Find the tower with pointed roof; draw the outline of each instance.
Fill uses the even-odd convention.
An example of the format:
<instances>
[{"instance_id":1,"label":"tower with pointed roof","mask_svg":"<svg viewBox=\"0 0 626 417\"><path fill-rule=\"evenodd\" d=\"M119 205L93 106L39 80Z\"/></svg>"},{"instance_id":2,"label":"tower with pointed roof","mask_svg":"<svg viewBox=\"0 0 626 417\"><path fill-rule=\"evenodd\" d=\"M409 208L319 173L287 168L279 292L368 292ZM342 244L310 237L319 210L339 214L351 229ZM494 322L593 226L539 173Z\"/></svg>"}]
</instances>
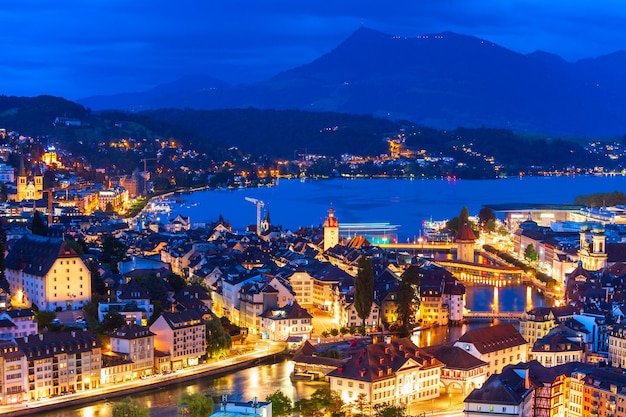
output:
<instances>
[{"instance_id":1,"label":"tower with pointed roof","mask_svg":"<svg viewBox=\"0 0 626 417\"><path fill-rule=\"evenodd\" d=\"M337 219L334 215L334 210L332 207L329 209L328 216L324 223L324 251L325 251L335 246L339 243L339 224Z\"/></svg>"},{"instance_id":2,"label":"tower with pointed roof","mask_svg":"<svg viewBox=\"0 0 626 417\"><path fill-rule=\"evenodd\" d=\"M23 157L20 157L20 164L17 181L17 188L16 201L19 202L26 200L38 200L43 198L43 176L39 164L36 164L35 169L31 171L32 176L28 174L25 169Z\"/></svg>"},{"instance_id":3,"label":"tower with pointed roof","mask_svg":"<svg viewBox=\"0 0 626 417\"><path fill-rule=\"evenodd\" d=\"M457 261L460 261L472 263L474 262L474 248L476 237L474 233L468 223L464 223L460 229L458 234L455 240L457 248Z\"/></svg>"}]
</instances>

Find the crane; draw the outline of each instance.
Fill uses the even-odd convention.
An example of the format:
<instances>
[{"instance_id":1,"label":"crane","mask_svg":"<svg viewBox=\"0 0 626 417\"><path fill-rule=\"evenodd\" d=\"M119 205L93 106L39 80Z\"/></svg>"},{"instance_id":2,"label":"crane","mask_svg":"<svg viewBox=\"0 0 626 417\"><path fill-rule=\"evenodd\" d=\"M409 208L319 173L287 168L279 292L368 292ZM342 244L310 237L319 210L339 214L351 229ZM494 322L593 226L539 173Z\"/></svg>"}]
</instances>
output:
<instances>
[{"instance_id":1,"label":"crane","mask_svg":"<svg viewBox=\"0 0 626 417\"><path fill-rule=\"evenodd\" d=\"M253 198L247 197L245 197L245 200L252 203L256 205L257 210L256 223L256 231L257 235L261 235L261 215L262 209L265 205L264 202Z\"/></svg>"},{"instance_id":2,"label":"crane","mask_svg":"<svg viewBox=\"0 0 626 417\"><path fill-rule=\"evenodd\" d=\"M147 194L147 182L149 178L149 174L147 172L147 161L151 160L158 161L158 158L144 158L139 161L142 161L144 165L143 177L144 181L143 186L143 195L146 196Z\"/></svg>"}]
</instances>

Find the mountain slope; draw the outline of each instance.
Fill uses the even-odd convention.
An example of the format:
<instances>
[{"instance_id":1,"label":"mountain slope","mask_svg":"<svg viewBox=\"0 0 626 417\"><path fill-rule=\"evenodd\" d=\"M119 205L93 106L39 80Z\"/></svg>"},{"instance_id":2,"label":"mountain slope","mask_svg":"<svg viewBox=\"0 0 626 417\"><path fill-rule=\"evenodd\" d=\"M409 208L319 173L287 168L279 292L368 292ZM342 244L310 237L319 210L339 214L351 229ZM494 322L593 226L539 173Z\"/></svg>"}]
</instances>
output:
<instances>
[{"instance_id":1,"label":"mountain slope","mask_svg":"<svg viewBox=\"0 0 626 417\"><path fill-rule=\"evenodd\" d=\"M626 53L620 52L598 58L569 63L554 55L542 52L523 55L478 38L447 32L408 38L394 36L361 27L332 51L305 65L282 72L264 82L247 85L227 86L222 83L213 83L211 89L201 88L171 91L165 94L115 96L85 99L80 102L94 109L111 108L139 109L167 107L186 107L204 109L255 107L267 109L298 109L375 115L395 119L407 119L419 124L442 128L485 126L505 128L516 131L541 132L553 134L620 135L626 133L626 101L620 98L626 96Z\"/></svg>"}]
</instances>

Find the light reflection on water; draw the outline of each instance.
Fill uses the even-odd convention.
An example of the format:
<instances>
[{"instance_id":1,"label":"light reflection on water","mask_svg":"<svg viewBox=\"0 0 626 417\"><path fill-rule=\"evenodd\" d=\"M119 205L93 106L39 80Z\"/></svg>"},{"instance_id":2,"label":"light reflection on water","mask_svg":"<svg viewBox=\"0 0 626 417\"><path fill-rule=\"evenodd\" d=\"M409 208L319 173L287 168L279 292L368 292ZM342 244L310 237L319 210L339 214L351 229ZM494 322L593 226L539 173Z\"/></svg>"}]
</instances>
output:
<instances>
[{"instance_id":1,"label":"light reflection on water","mask_svg":"<svg viewBox=\"0 0 626 417\"><path fill-rule=\"evenodd\" d=\"M293 365L290 361L286 360L275 364L257 366L218 378L204 377L191 381L132 395L134 399L140 402L146 408L150 409L150 415L154 417L175 416L178 399L186 392L191 394L201 392L212 397L218 402L223 394L227 394L229 399L237 401L250 401L256 396L259 400L263 400L278 389L293 400L307 398L317 389L323 387L325 383L298 381L293 383L290 378L290 374L293 369ZM86 406L60 409L43 413L34 413L33 416L60 417L112 417L112 408L114 404L122 401L123 397L102 401Z\"/></svg>"},{"instance_id":2,"label":"light reflection on water","mask_svg":"<svg viewBox=\"0 0 626 417\"><path fill-rule=\"evenodd\" d=\"M278 389L293 400L308 397L317 389L326 385L322 382L291 381L290 374L293 369L293 364L286 360L275 364L257 366L218 378L203 377L196 380L177 384L167 387L133 395L135 399L149 409L151 417L167 417L176 415L176 405L179 398L186 392L191 394L201 392L211 396L217 401L226 393L231 400L240 401L250 401L256 396L260 401ZM546 301L535 291L528 291L526 286L501 287L496 291L490 286L467 286L466 291L466 304L469 309L475 311L489 311L493 303L501 311L526 311L530 303L534 307L546 305ZM469 330L491 325L484 322L464 324L459 326L442 326L420 331L412 338L418 346L429 346L456 340ZM120 397L106 401L102 401L86 406L64 409L42 413L34 413L33 416L59 417L112 417L112 406L124 398ZM518 325L516 320L513 325Z\"/></svg>"}]
</instances>

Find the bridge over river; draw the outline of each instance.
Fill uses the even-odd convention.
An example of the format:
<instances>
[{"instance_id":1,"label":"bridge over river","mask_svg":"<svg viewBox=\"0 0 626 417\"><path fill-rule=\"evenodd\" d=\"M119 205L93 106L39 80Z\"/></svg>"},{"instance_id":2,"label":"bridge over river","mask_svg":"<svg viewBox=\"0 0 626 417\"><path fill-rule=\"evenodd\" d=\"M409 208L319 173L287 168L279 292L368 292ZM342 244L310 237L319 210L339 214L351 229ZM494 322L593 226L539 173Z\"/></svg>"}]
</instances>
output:
<instances>
[{"instance_id":1,"label":"bridge over river","mask_svg":"<svg viewBox=\"0 0 626 417\"><path fill-rule=\"evenodd\" d=\"M523 312L506 312L493 311L489 312L466 312L463 317L467 320L489 319L494 320L492 319L511 320L520 319Z\"/></svg>"}]
</instances>

